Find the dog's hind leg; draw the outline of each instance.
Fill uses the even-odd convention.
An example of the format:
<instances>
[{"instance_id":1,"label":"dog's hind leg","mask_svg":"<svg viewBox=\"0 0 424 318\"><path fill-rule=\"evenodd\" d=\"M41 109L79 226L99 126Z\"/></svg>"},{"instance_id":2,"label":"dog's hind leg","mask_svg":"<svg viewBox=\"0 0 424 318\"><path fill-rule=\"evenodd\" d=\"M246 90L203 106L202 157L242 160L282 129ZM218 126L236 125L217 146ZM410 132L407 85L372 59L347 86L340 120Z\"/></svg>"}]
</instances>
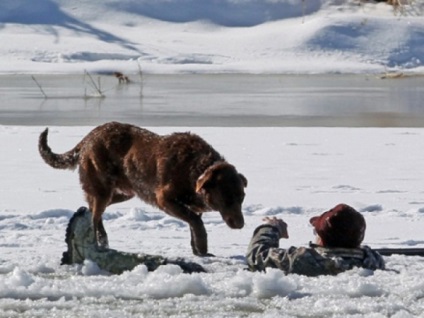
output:
<instances>
[{"instance_id":1,"label":"dog's hind leg","mask_svg":"<svg viewBox=\"0 0 424 318\"><path fill-rule=\"evenodd\" d=\"M100 249L104 249L109 247L108 239L107 234L104 227L102 219L102 215L106 208L107 204L105 200L94 198L90 204L90 209L92 213L92 217L93 229L96 236L97 245Z\"/></svg>"},{"instance_id":2,"label":"dog's hind leg","mask_svg":"<svg viewBox=\"0 0 424 318\"><path fill-rule=\"evenodd\" d=\"M108 241L107 234L102 221L102 216L112 197L113 191L111 187L111 181L110 176L108 173L107 158L100 156L102 148L98 148L96 155L89 156L81 163L79 167L80 181L86 197L86 201L88 202L89 208L92 213L92 221L93 229L97 243L97 246L101 249L108 248ZM100 158L99 160L96 156Z\"/></svg>"},{"instance_id":3,"label":"dog's hind leg","mask_svg":"<svg viewBox=\"0 0 424 318\"><path fill-rule=\"evenodd\" d=\"M130 199L135 195L119 193L114 193L110 199L106 199L98 197L87 195L87 200L89 204L90 211L92 212L92 219L93 229L96 236L97 245L100 249L104 249L109 247L107 233L103 225L102 216L107 206L116 203L122 202Z\"/></svg>"}]
</instances>

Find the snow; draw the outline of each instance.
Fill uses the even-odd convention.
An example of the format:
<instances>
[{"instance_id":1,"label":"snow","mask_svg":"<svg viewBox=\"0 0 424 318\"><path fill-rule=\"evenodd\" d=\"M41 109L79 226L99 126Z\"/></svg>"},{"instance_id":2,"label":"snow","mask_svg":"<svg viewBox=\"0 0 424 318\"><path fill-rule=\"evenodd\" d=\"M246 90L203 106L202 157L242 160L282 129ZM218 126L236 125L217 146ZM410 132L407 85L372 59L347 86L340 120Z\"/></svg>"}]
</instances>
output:
<instances>
[{"instance_id":1,"label":"snow","mask_svg":"<svg viewBox=\"0 0 424 318\"><path fill-rule=\"evenodd\" d=\"M206 213L204 219L208 233L210 250L217 257L199 258L191 255L188 225L136 199L109 207L104 216L111 246L119 250L182 257L202 264L209 273L187 275L174 265L167 265L152 273L142 265L129 272L114 276L99 269L96 264L88 261L81 265L59 266L62 252L66 249L64 241L66 225L75 210L84 203L76 172L55 170L47 166L39 156L36 147L38 135L44 128L33 126L1 126L0 143L8 149L1 157L2 180L0 210L0 305L4 317L56 315L62 317L120 317L124 316L163 317L242 317L295 317L303 315L345 317L422 317L424 302L423 258L396 255L386 258L388 271L352 270L334 277L309 278L296 275L283 276L277 269L258 274L246 271L244 257L251 235L264 216L282 217L289 225L290 239L281 241L281 246L306 245L313 237L309 218L343 201L362 211L368 225L364 243L373 247L424 247L422 228L424 217L424 203L421 185L424 175L422 163L424 145L423 130L419 128L237 128L155 127L150 130L163 134L178 130L201 134L248 178L249 183L243 209L247 225L241 230L230 230L217 213ZM58 152L67 150L89 131L92 127L51 127L50 146Z\"/></svg>"},{"instance_id":2,"label":"snow","mask_svg":"<svg viewBox=\"0 0 424 318\"><path fill-rule=\"evenodd\" d=\"M267 73L380 73L388 71L423 72L424 54L424 22L422 18L424 3L420 0L404 0L411 5L403 5L397 9L384 3L376 4L358 0L171 0L96 0L65 1L61 0L37 0L37 6L33 6L29 0L2 0L0 4L0 16L2 45L0 49L0 73L81 73L85 70L92 72L117 69L129 73L137 73L139 66L146 73L168 73L191 72L220 73L224 72Z\"/></svg>"},{"instance_id":3,"label":"snow","mask_svg":"<svg viewBox=\"0 0 424 318\"><path fill-rule=\"evenodd\" d=\"M0 158L0 317L353 317L424 317L424 258L398 255L385 257L388 270L373 272L357 268L333 277L284 276L278 269L257 274L247 271L244 257L252 232L264 216L281 216L289 225L290 239L281 241L283 247L306 245L313 237L309 218L344 201L363 213L368 225L364 243L372 247L423 247L424 201L422 186L423 179L424 133L423 128L313 128L151 127L156 133L191 130L207 140L248 178L249 183L243 209L246 225L242 230L230 230L217 213L206 213L204 218L209 240L209 250L217 257L199 258L191 254L187 225L136 199L109 207L103 216L111 247L128 252L140 252L185 258L203 265L209 272L187 275L174 265L166 265L151 273L142 265L121 275L110 275L88 260L82 265L60 266L60 258L65 249L65 230L69 220L78 207L85 204L76 172L54 170L42 162L37 150L38 136L45 127L0 125L0 143L3 149ZM383 73L389 71L422 74L424 58L424 2L415 0L395 11L389 5L340 0L119 0L36 0L1 0L0 5L0 72L4 77L13 74L82 74L85 70L99 73L118 70L129 74L138 72L139 66L145 73L297 73ZM50 128L51 148L58 152L70 149L93 127L79 126Z\"/></svg>"}]
</instances>

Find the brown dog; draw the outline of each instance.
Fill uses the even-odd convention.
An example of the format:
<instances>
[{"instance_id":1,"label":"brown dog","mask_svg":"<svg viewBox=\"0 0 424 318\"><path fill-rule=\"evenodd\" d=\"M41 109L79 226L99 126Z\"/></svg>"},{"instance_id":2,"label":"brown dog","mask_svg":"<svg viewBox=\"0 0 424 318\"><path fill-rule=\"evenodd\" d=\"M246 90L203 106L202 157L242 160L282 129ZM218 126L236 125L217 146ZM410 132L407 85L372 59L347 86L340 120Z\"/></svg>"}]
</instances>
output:
<instances>
[{"instance_id":1,"label":"brown dog","mask_svg":"<svg viewBox=\"0 0 424 318\"><path fill-rule=\"evenodd\" d=\"M47 143L48 128L40 134L39 141L39 153L46 163L56 169L74 169L78 164L81 185L85 193L88 204L93 216L93 226L99 247L104 247L108 245L107 235L102 222L102 215L108 205L130 199L136 195L147 203L155 205L168 214L186 222L190 225L192 250L195 255L208 255L207 244L207 235L200 213L213 210L219 211L223 219L230 228L239 229L244 226L244 219L240 208L245 197L244 189L247 185L247 179L241 174L204 140L195 134L187 133L177 133L161 136L147 130L131 125L112 122L96 127L71 150L62 154L53 153Z\"/></svg>"},{"instance_id":2,"label":"brown dog","mask_svg":"<svg viewBox=\"0 0 424 318\"><path fill-rule=\"evenodd\" d=\"M130 79L128 78L129 77L120 72L114 72L113 74L117 79L118 77L118 80L120 84L123 83L127 84L130 83Z\"/></svg>"}]
</instances>

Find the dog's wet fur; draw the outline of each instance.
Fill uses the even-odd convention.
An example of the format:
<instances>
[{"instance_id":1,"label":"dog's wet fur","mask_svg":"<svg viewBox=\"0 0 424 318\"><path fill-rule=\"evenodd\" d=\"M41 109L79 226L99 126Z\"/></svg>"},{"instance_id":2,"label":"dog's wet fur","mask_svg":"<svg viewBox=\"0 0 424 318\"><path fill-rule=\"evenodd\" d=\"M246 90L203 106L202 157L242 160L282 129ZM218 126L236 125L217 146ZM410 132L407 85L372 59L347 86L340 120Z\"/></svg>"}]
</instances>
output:
<instances>
[{"instance_id":1,"label":"dog's wet fur","mask_svg":"<svg viewBox=\"0 0 424 318\"><path fill-rule=\"evenodd\" d=\"M219 211L223 219L230 228L239 229L245 225L241 207L245 194L244 189L247 185L247 179L241 174L204 140L196 134L188 133L176 133L162 136L148 130L128 124L111 122L97 127L90 132L72 149L62 154L53 153L47 143L48 129L41 133L39 139L39 152L44 161L53 168L62 169L74 169L78 166L81 185L93 217L93 226L100 249L108 246L107 235L102 222L102 215L108 205L128 200L136 196L148 203L156 206L168 214L189 223L191 233L191 244L194 255L204 256L208 255L207 234L201 217L203 212L212 211Z\"/></svg>"}]
</instances>

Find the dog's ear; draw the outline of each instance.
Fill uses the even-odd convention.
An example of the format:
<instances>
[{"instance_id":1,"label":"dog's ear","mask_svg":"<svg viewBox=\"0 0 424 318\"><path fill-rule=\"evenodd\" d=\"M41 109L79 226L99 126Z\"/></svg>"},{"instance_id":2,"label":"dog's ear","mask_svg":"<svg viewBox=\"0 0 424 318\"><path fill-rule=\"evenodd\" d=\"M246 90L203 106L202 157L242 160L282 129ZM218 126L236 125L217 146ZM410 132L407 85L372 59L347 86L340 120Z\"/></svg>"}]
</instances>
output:
<instances>
[{"instance_id":1,"label":"dog's ear","mask_svg":"<svg viewBox=\"0 0 424 318\"><path fill-rule=\"evenodd\" d=\"M247 187L248 183L248 180L247 179L243 174L239 173L239 177L240 177L243 183L244 187Z\"/></svg>"},{"instance_id":2,"label":"dog's ear","mask_svg":"<svg viewBox=\"0 0 424 318\"><path fill-rule=\"evenodd\" d=\"M201 193L205 191L205 189L211 181L212 172L210 170L206 170L197 180L196 185L196 193Z\"/></svg>"}]
</instances>

